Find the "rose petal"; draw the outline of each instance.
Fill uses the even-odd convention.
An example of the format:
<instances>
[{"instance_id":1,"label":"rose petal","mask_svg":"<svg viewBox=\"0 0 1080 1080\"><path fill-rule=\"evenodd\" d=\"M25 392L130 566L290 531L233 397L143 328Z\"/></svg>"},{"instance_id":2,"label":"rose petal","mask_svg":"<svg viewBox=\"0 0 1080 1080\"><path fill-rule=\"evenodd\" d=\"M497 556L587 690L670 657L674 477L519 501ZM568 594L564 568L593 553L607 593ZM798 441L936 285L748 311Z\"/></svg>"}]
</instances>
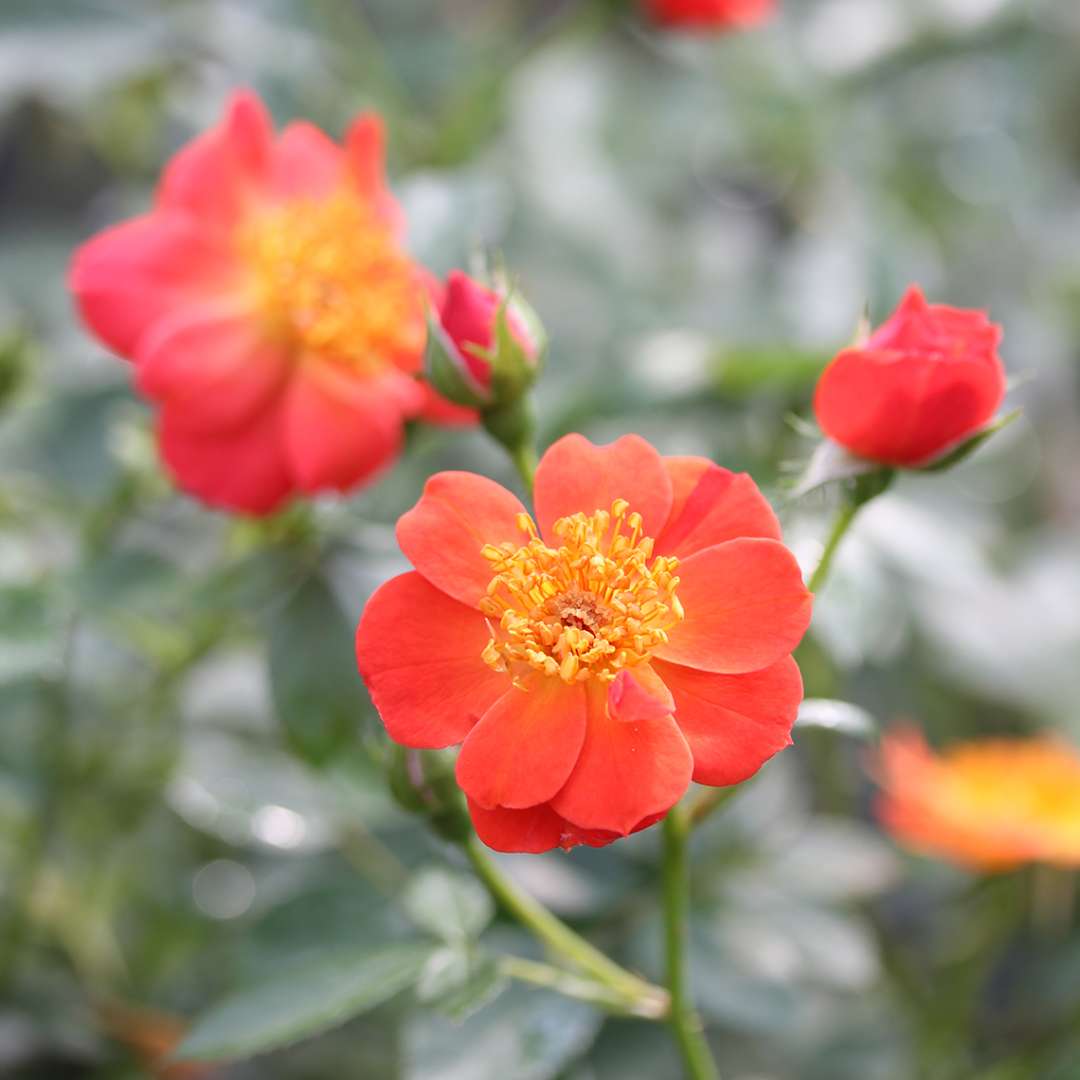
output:
<instances>
[{"instance_id":1,"label":"rose petal","mask_svg":"<svg viewBox=\"0 0 1080 1080\"><path fill-rule=\"evenodd\" d=\"M667 520L672 502L672 485L660 455L649 443L635 435L625 436L606 446L596 446L579 434L570 434L554 443L542 457L535 476L535 502L538 527L550 543L553 537L552 525L560 518L582 512L589 516L598 510L609 510L615 499L626 499L631 509L642 515L644 535L657 537Z\"/></svg>"},{"instance_id":2,"label":"rose petal","mask_svg":"<svg viewBox=\"0 0 1080 1080\"><path fill-rule=\"evenodd\" d=\"M579 756L586 729L585 689L579 684L567 684L560 679L537 675L528 679L522 687L512 686L483 716L467 737L458 758L456 772L458 783L470 798L484 807L526 808L548 800L564 786Z\"/></svg>"},{"instance_id":3,"label":"rose petal","mask_svg":"<svg viewBox=\"0 0 1080 1080\"><path fill-rule=\"evenodd\" d=\"M777 541L765 539L737 539L697 552L679 564L677 595L685 611L685 619L670 631L670 641L655 648L654 656L701 670L730 674L759 670L793 651L810 623L812 596L805 587L798 564L789 550Z\"/></svg>"},{"instance_id":4,"label":"rose petal","mask_svg":"<svg viewBox=\"0 0 1080 1080\"><path fill-rule=\"evenodd\" d=\"M754 774L764 762L791 743L790 733L803 695L802 681L798 667L792 657L785 657L763 670L740 675L726 675L696 670L658 660L654 662L657 672L674 696L676 721L687 740L694 758L694 782L715 786L725 786L742 782Z\"/></svg>"},{"instance_id":5,"label":"rose petal","mask_svg":"<svg viewBox=\"0 0 1080 1080\"><path fill-rule=\"evenodd\" d=\"M141 336L159 319L179 305L195 305L213 301L237 288L239 270L230 252L193 219L185 215L156 214L139 217L105 230L82 245L73 256L68 282L86 325L110 348L125 358L134 358Z\"/></svg>"},{"instance_id":6,"label":"rose petal","mask_svg":"<svg viewBox=\"0 0 1080 1080\"><path fill-rule=\"evenodd\" d=\"M780 525L771 507L749 475L733 473L701 458L664 458L678 496L667 525L657 540L655 552L684 558L704 548L741 537L781 538ZM693 478L692 487L687 483Z\"/></svg>"},{"instance_id":7,"label":"rose petal","mask_svg":"<svg viewBox=\"0 0 1080 1080\"><path fill-rule=\"evenodd\" d=\"M493 576L491 565L480 552L485 545L509 542L519 547L530 538L518 529L517 518L525 509L516 496L493 481L475 474L462 472L442 472L428 479L419 503L398 520L397 536L400 547L415 567L433 584L455 599L474 607L484 595Z\"/></svg>"},{"instance_id":8,"label":"rose petal","mask_svg":"<svg viewBox=\"0 0 1080 1080\"><path fill-rule=\"evenodd\" d=\"M472 800L468 800L469 812L478 836L489 847L497 851L512 853L540 853L561 845L566 825L547 803L525 809L512 810L501 807L483 808Z\"/></svg>"},{"instance_id":9,"label":"rose petal","mask_svg":"<svg viewBox=\"0 0 1080 1080\"><path fill-rule=\"evenodd\" d=\"M329 361L314 358L302 363L293 380L284 419L284 437L291 469L300 490L311 493L329 489L348 490L363 482L371 481L379 472L391 464L401 448L404 419L418 409L422 395L414 380L403 374L393 372L363 377Z\"/></svg>"},{"instance_id":10,"label":"rose petal","mask_svg":"<svg viewBox=\"0 0 1080 1080\"><path fill-rule=\"evenodd\" d=\"M205 228L229 229L246 210L264 185L273 141L272 122L262 102L251 91L238 91L231 96L224 119L217 125L193 139L172 158L163 172L156 196L156 205L160 210L183 211L198 219Z\"/></svg>"},{"instance_id":11,"label":"rose petal","mask_svg":"<svg viewBox=\"0 0 1080 1080\"><path fill-rule=\"evenodd\" d=\"M553 810L581 829L599 829L626 836L649 815L663 814L682 797L690 781L694 763L685 739L671 717L633 722L619 721L608 713L606 687L592 679L588 684L588 726L580 757L565 787L551 801Z\"/></svg>"},{"instance_id":12,"label":"rose petal","mask_svg":"<svg viewBox=\"0 0 1080 1080\"><path fill-rule=\"evenodd\" d=\"M440 748L462 742L479 718L507 691L508 676L494 672L480 657L491 636L482 615L449 598L413 571L394 578L382 585L367 603L357 629L356 646L358 666L389 736L395 741L414 748Z\"/></svg>"}]
</instances>

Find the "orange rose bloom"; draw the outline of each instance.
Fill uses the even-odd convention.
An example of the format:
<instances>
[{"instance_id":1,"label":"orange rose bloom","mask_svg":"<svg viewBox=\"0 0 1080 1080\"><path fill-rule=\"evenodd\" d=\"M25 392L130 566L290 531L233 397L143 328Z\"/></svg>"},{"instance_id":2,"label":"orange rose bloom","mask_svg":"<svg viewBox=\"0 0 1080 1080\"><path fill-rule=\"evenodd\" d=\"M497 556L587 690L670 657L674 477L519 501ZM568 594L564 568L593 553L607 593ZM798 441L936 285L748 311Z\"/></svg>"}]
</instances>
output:
<instances>
[{"instance_id":1,"label":"orange rose bloom","mask_svg":"<svg viewBox=\"0 0 1080 1080\"><path fill-rule=\"evenodd\" d=\"M810 620L811 598L773 512L749 476L734 474L701 458L665 458L635 435L598 448L579 435L568 435L548 449L536 472L534 519L513 494L487 478L457 471L431 477L418 504L398 521L397 540L416 569L386 582L369 601L356 634L359 667L391 738L409 747L436 748L462 743L456 774L481 839L498 850L541 851L560 845L603 844L655 823L681 798L691 781L718 786L740 783L788 743L803 690L792 655Z\"/></svg>"},{"instance_id":2,"label":"orange rose bloom","mask_svg":"<svg viewBox=\"0 0 1080 1080\"><path fill-rule=\"evenodd\" d=\"M981 740L957 744L939 754L931 750L917 730L903 729L884 737L879 758L880 781L883 791L878 803L879 818L900 842L920 852L938 856L976 870L1000 872L1030 861L1080 867L1080 755L1069 746L1050 737Z\"/></svg>"}]
</instances>

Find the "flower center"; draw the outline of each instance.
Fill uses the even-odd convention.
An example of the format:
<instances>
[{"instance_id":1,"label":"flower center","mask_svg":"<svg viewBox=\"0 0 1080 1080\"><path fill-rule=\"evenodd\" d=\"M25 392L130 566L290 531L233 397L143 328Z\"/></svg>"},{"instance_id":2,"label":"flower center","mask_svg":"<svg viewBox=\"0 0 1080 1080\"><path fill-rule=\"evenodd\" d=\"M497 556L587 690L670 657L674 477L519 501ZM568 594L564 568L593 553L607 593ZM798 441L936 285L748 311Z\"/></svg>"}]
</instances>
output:
<instances>
[{"instance_id":1,"label":"flower center","mask_svg":"<svg viewBox=\"0 0 1080 1080\"><path fill-rule=\"evenodd\" d=\"M368 205L347 190L325 199L298 198L260 213L240 229L237 238L239 250L250 269L254 299L276 333L298 349L345 362L370 374L395 363L407 366L413 357L418 366L424 340L422 297L415 269L398 246L393 233Z\"/></svg>"},{"instance_id":2,"label":"flower center","mask_svg":"<svg viewBox=\"0 0 1080 1080\"><path fill-rule=\"evenodd\" d=\"M494 670L523 674L522 666L575 683L592 677L609 681L621 670L645 661L655 647L668 641L668 631L684 617L677 595L676 558L653 556L654 539L642 535L642 517L619 498L608 511L599 510L590 516L580 513L558 520L552 529L562 543L557 549L544 544L529 514L518 515L518 527L532 538L517 549L512 543L485 546L481 551L495 572L479 608L489 618L493 636L481 655Z\"/></svg>"}]
</instances>

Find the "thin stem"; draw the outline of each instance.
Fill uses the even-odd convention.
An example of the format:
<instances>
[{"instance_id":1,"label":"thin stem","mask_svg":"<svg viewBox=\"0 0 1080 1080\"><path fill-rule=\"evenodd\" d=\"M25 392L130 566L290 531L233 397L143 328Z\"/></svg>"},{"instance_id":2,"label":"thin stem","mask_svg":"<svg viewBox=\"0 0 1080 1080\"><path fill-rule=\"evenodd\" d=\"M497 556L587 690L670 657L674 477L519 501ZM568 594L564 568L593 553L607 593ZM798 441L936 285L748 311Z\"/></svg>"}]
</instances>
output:
<instances>
[{"instance_id":1,"label":"thin stem","mask_svg":"<svg viewBox=\"0 0 1080 1080\"><path fill-rule=\"evenodd\" d=\"M689 905L689 870L687 852L690 827L690 814L683 806L675 806L664 819L664 841L662 875L667 973L667 983L671 1001L668 1019L681 1053L689 1080L719 1080L719 1074L690 993L686 957Z\"/></svg>"},{"instance_id":2,"label":"thin stem","mask_svg":"<svg viewBox=\"0 0 1080 1080\"><path fill-rule=\"evenodd\" d=\"M465 840L464 849L477 874L495 899L554 952L609 989L631 1006L635 1015L661 1020L667 1013L668 1003L666 992L621 967L562 922L534 898L503 875L478 838L474 835Z\"/></svg>"},{"instance_id":3,"label":"thin stem","mask_svg":"<svg viewBox=\"0 0 1080 1080\"><path fill-rule=\"evenodd\" d=\"M498 964L500 972L510 978L555 991L563 995L594 1004L613 1014L651 1019L658 1019L651 1007L643 1010L639 1001L632 1001L621 995L615 993L602 983L556 966L515 956L505 955L499 958Z\"/></svg>"},{"instance_id":4,"label":"thin stem","mask_svg":"<svg viewBox=\"0 0 1080 1080\"><path fill-rule=\"evenodd\" d=\"M536 450L530 445L522 445L509 452L511 459L521 478L527 492L530 496L533 492L535 473L538 462Z\"/></svg>"},{"instance_id":5,"label":"thin stem","mask_svg":"<svg viewBox=\"0 0 1080 1080\"><path fill-rule=\"evenodd\" d=\"M818 592L827 578L837 549L856 516L861 504L852 500L846 500L835 519L819 562L807 583L807 587L812 594Z\"/></svg>"}]
</instances>

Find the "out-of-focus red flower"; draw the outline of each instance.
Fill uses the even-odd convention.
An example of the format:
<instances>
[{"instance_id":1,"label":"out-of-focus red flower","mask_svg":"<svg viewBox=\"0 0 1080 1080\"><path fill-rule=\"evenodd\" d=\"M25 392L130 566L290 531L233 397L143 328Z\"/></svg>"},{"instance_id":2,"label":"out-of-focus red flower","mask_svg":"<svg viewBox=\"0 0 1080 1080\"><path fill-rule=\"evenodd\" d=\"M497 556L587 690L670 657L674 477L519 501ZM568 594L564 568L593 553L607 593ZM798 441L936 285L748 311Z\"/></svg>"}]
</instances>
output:
<instances>
[{"instance_id":1,"label":"out-of-focus red flower","mask_svg":"<svg viewBox=\"0 0 1080 1080\"><path fill-rule=\"evenodd\" d=\"M135 1053L155 1080L210 1080L216 1070L208 1064L170 1061L170 1057L187 1033L187 1024L181 1019L170 1014L113 1001L101 1006L99 1010L103 1025L107 1031Z\"/></svg>"},{"instance_id":2,"label":"out-of-focus red flower","mask_svg":"<svg viewBox=\"0 0 1080 1080\"><path fill-rule=\"evenodd\" d=\"M877 806L880 820L901 842L919 852L934 855L977 870L1000 871L1033 861L1080 867L1080 753L1053 738L991 739L956 744L939 754L932 751L917 730L902 729L884 737L877 765L882 792Z\"/></svg>"},{"instance_id":3,"label":"out-of-focus red flower","mask_svg":"<svg viewBox=\"0 0 1080 1080\"><path fill-rule=\"evenodd\" d=\"M812 604L795 559L781 541L778 520L752 480L696 457L665 458L636 435L599 447L574 434L549 447L536 472L535 522L515 496L491 480L468 473L441 473L429 479L419 503L398 521L398 542L416 569L386 582L369 601L357 631L358 664L390 736L409 747L434 748L463 743L456 770L480 838L498 850L539 852L560 845L605 844L660 820L693 781L711 785L737 784L788 743L802 691L800 672L790 655L808 625Z\"/></svg>"},{"instance_id":4,"label":"out-of-focus red flower","mask_svg":"<svg viewBox=\"0 0 1080 1080\"><path fill-rule=\"evenodd\" d=\"M1005 372L997 353L1002 331L983 312L928 304L918 286L911 286L893 316L862 344L839 353L822 374L815 391L814 408L819 423L827 436L860 457L899 467L925 465L989 423L1005 395Z\"/></svg>"},{"instance_id":5,"label":"out-of-focus red flower","mask_svg":"<svg viewBox=\"0 0 1080 1080\"><path fill-rule=\"evenodd\" d=\"M255 514L271 511L292 495L349 489L374 477L400 449L403 420L423 412L433 397L414 376L423 365L425 282L401 246L402 215L384 183L382 125L377 117L363 114L352 124L341 147L308 123L291 123L275 138L267 111L253 93L233 95L222 122L187 145L167 164L150 213L106 230L81 247L74 258L69 282L85 322L105 344L134 363L137 387L160 406L160 449L179 486L212 505Z\"/></svg>"},{"instance_id":6,"label":"out-of-focus red flower","mask_svg":"<svg viewBox=\"0 0 1080 1080\"><path fill-rule=\"evenodd\" d=\"M645 10L649 17L661 25L694 30L709 30L744 29L763 23L773 15L776 9L776 0L643 0Z\"/></svg>"},{"instance_id":7,"label":"out-of-focus red flower","mask_svg":"<svg viewBox=\"0 0 1080 1080\"><path fill-rule=\"evenodd\" d=\"M445 288L438 306L438 317L446 349L452 353L462 374L480 396L489 395L492 381L492 355L497 346L499 312L504 309L510 335L518 349L522 363L535 367L541 349L526 321L507 297L471 278L462 271L454 270L447 276Z\"/></svg>"}]
</instances>

